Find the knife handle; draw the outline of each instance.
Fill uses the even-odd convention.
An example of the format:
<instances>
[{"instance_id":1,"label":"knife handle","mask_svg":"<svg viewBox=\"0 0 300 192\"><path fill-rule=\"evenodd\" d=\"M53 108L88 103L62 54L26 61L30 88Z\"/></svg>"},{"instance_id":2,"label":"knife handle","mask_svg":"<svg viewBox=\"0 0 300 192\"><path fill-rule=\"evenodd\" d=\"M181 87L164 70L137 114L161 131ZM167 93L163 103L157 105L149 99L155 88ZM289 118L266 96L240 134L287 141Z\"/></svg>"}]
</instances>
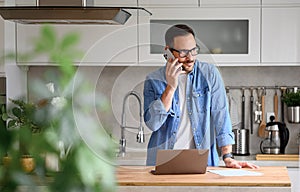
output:
<instances>
[{"instance_id":1,"label":"knife handle","mask_svg":"<svg viewBox=\"0 0 300 192\"><path fill-rule=\"evenodd\" d=\"M276 93L274 96L274 109L275 117L275 121L278 122L278 96Z\"/></svg>"}]
</instances>

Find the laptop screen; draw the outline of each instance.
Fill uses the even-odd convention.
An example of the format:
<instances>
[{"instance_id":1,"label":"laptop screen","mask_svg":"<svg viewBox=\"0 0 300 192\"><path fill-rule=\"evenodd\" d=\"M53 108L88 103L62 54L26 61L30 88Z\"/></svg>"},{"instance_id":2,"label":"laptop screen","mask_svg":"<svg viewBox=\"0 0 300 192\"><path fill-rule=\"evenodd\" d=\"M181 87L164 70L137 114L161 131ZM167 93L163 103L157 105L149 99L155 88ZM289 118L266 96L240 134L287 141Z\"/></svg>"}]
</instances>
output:
<instances>
[{"instance_id":1,"label":"laptop screen","mask_svg":"<svg viewBox=\"0 0 300 192\"><path fill-rule=\"evenodd\" d=\"M202 174L206 172L208 158L208 154L209 150L207 149L203 150L193 149L183 149L181 150L158 150L157 152L156 163L154 174L191 174L200 173Z\"/></svg>"}]
</instances>

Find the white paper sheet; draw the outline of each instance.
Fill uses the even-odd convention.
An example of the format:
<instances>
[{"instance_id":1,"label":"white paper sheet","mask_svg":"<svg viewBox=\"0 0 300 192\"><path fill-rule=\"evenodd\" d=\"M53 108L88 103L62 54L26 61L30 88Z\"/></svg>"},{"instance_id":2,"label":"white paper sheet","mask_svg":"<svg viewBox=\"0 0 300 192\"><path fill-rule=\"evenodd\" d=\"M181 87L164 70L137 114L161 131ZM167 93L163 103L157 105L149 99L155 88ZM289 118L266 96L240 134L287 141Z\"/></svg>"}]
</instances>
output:
<instances>
[{"instance_id":1,"label":"white paper sheet","mask_svg":"<svg viewBox=\"0 0 300 192\"><path fill-rule=\"evenodd\" d=\"M259 176L263 175L263 173L251 171L244 170L238 169L229 169L227 170L209 170L207 171L213 173L223 176Z\"/></svg>"}]
</instances>

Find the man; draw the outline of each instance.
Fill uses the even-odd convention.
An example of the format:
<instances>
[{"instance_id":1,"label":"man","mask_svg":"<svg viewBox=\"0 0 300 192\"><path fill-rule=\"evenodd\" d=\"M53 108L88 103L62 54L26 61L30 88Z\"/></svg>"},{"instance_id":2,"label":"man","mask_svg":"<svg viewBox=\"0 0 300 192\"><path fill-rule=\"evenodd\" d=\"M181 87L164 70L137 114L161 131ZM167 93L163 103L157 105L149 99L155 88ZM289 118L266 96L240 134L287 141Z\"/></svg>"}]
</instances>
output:
<instances>
[{"instance_id":1,"label":"man","mask_svg":"<svg viewBox=\"0 0 300 192\"><path fill-rule=\"evenodd\" d=\"M186 25L176 25L169 28L165 34L166 50L170 50L175 59L169 58L165 67L160 68L147 76L144 86L144 119L146 124L153 132L148 144L147 165L155 165L156 153L158 149L190 149L194 148L201 149L209 149L208 166L218 166L219 158L216 147L217 146L221 147L222 156L226 167L240 168L244 167L257 168L257 166L246 162L240 162L233 159L232 153L232 144L234 144L234 139L226 98L226 93L221 76L215 66L196 60L196 56L199 52L199 48L196 44L195 37L193 30Z\"/></svg>"}]
</instances>

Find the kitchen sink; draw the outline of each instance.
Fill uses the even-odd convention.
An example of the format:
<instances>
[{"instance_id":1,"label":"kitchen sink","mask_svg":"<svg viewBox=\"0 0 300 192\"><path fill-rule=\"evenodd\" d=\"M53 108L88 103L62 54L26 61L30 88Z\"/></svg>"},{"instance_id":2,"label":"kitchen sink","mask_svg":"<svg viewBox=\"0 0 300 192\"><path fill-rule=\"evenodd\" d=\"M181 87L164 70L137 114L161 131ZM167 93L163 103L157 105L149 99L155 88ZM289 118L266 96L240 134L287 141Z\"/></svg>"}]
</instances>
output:
<instances>
[{"instance_id":1,"label":"kitchen sink","mask_svg":"<svg viewBox=\"0 0 300 192\"><path fill-rule=\"evenodd\" d=\"M145 151L127 151L124 156L122 156L118 154L117 157L117 164L120 165L138 166L145 166L146 164L146 160L147 152Z\"/></svg>"}]
</instances>

